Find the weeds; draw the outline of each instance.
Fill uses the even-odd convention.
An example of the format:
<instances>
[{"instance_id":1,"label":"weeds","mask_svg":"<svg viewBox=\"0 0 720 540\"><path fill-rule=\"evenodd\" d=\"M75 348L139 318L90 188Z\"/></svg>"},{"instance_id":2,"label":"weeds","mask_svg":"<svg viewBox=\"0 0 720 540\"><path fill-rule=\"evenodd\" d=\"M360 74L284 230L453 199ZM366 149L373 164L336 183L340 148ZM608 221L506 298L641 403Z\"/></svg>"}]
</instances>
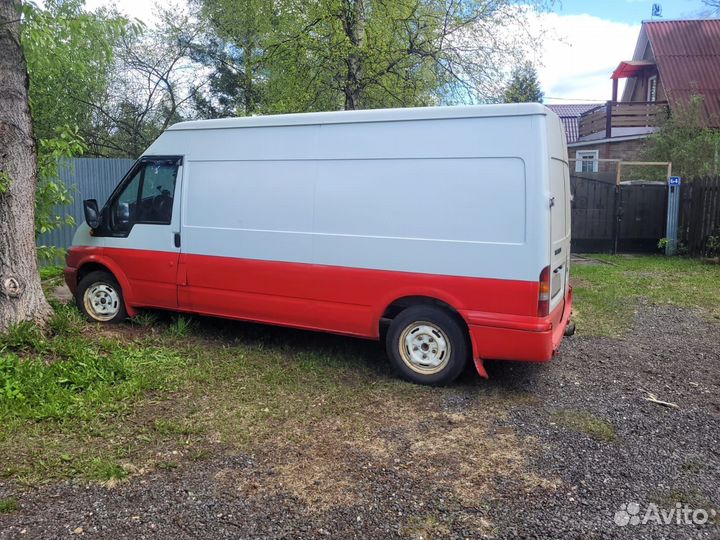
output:
<instances>
[{"instance_id":1,"label":"weeds","mask_svg":"<svg viewBox=\"0 0 720 540\"><path fill-rule=\"evenodd\" d=\"M588 412L573 410L559 410L553 412L551 416L555 422L563 426L583 433L598 441L605 442L613 442L616 437L615 427L609 422L603 419L597 417Z\"/></svg>"},{"instance_id":2,"label":"weeds","mask_svg":"<svg viewBox=\"0 0 720 540\"><path fill-rule=\"evenodd\" d=\"M171 337L175 338L179 338L186 337L192 327L193 323L191 318L182 315L178 315L174 322L167 328L167 334Z\"/></svg>"},{"instance_id":3,"label":"weeds","mask_svg":"<svg viewBox=\"0 0 720 540\"><path fill-rule=\"evenodd\" d=\"M11 497L12 498L0 498L0 513L10 513L16 511L18 507L17 500Z\"/></svg>"},{"instance_id":4,"label":"weeds","mask_svg":"<svg viewBox=\"0 0 720 540\"><path fill-rule=\"evenodd\" d=\"M88 464L85 474L86 477L93 480L104 482L115 480L120 480L128 476L128 472L123 467L112 461L101 458L93 458Z\"/></svg>"},{"instance_id":5,"label":"weeds","mask_svg":"<svg viewBox=\"0 0 720 540\"><path fill-rule=\"evenodd\" d=\"M179 366L184 362L173 352L158 347L141 347L111 340L98 340L81 335L83 324L82 318L75 308L67 306L58 309L50 324L53 334L46 335L34 325L25 323L14 326L0 340L0 418L30 419L35 420L91 417L122 405L125 401L149 389L161 387L167 383L167 377L158 371L168 366Z\"/></svg>"},{"instance_id":6,"label":"weeds","mask_svg":"<svg viewBox=\"0 0 720 540\"><path fill-rule=\"evenodd\" d=\"M144 328L151 327L157 324L158 318L156 314L151 312L144 311L138 314L130 320L132 324L134 324Z\"/></svg>"},{"instance_id":7,"label":"weeds","mask_svg":"<svg viewBox=\"0 0 720 540\"><path fill-rule=\"evenodd\" d=\"M62 265L52 265L48 266L39 267L39 271L41 279L44 280L62 277L63 275L64 269Z\"/></svg>"}]
</instances>

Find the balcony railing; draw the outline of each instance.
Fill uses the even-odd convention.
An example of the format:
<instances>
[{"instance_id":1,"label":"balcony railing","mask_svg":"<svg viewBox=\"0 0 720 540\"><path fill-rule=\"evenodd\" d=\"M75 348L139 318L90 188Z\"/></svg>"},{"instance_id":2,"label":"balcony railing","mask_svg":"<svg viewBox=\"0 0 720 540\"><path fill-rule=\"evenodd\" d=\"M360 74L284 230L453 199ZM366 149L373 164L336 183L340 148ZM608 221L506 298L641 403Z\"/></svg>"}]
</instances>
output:
<instances>
[{"instance_id":1,"label":"balcony railing","mask_svg":"<svg viewBox=\"0 0 720 540\"><path fill-rule=\"evenodd\" d=\"M668 111L667 102L616 102L608 101L605 105L601 105L581 115L579 119L579 134L581 138L602 132L607 139L613 136L613 128L647 128L656 127L667 117ZM620 134L627 134L628 130L623 129ZM615 136L619 135L616 131Z\"/></svg>"}]
</instances>

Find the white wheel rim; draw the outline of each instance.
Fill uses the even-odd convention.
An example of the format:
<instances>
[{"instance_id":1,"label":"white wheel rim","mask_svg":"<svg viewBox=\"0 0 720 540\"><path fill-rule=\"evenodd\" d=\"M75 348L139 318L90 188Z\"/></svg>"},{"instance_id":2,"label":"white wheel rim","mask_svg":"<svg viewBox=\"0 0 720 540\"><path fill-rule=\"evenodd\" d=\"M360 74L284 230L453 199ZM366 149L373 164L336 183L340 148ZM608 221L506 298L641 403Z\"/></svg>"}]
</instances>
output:
<instances>
[{"instance_id":1,"label":"white wheel rim","mask_svg":"<svg viewBox=\"0 0 720 540\"><path fill-rule=\"evenodd\" d=\"M449 339L439 327L432 323L425 321L420 321L409 324L401 333L398 345L400 355L404 363L415 372L426 375L434 374L443 370L449 361L451 354L451 347Z\"/></svg>"},{"instance_id":2,"label":"white wheel rim","mask_svg":"<svg viewBox=\"0 0 720 540\"><path fill-rule=\"evenodd\" d=\"M120 309L120 298L118 293L110 284L99 282L93 284L85 290L83 297L83 303L88 314L93 318L99 321L108 321L114 318L118 313Z\"/></svg>"}]
</instances>

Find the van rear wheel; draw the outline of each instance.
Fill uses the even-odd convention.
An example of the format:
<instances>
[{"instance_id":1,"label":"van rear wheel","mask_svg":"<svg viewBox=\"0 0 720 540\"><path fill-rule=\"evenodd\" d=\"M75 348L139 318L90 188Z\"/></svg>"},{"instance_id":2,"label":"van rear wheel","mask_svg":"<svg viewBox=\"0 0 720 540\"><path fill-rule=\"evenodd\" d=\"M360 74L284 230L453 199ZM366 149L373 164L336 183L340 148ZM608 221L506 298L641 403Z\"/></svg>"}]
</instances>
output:
<instances>
[{"instance_id":1,"label":"van rear wheel","mask_svg":"<svg viewBox=\"0 0 720 540\"><path fill-rule=\"evenodd\" d=\"M387 334L386 343L387 352L395 369L402 378L415 383L430 385L442 385L450 383L458 377L466 365L469 351L465 330L455 318L440 308L422 305L407 308L393 319Z\"/></svg>"},{"instance_id":2,"label":"van rear wheel","mask_svg":"<svg viewBox=\"0 0 720 540\"><path fill-rule=\"evenodd\" d=\"M75 297L76 304L82 313L92 322L119 323L127 319L127 314L121 288L112 274L104 271L94 271L83 277L78 285Z\"/></svg>"}]
</instances>

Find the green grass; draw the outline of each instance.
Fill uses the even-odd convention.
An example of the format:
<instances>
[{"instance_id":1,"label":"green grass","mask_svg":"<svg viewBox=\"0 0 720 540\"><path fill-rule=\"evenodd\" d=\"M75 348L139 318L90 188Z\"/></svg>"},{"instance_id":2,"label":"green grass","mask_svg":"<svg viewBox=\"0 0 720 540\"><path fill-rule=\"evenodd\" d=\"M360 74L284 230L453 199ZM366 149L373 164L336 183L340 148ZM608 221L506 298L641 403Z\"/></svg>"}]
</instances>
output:
<instances>
[{"instance_id":1,"label":"green grass","mask_svg":"<svg viewBox=\"0 0 720 540\"><path fill-rule=\"evenodd\" d=\"M98 339L81 334L80 314L72 307L65 307L57 312L50 324L53 333L47 336L31 324L20 324L0 338L0 418L30 420L89 418L110 414L125 406L126 402L148 390L161 388L168 383L166 370L180 367L185 363L174 351L160 347L139 346L110 339Z\"/></svg>"},{"instance_id":2,"label":"green grass","mask_svg":"<svg viewBox=\"0 0 720 540\"><path fill-rule=\"evenodd\" d=\"M586 411L570 410L557 410L552 412L551 419L561 426L583 433L596 440L603 442L614 442L616 435L615 428L611 423L603 419L597 417Z\"/></svg>"},{"instance_id":3,"label":"green grass","mask_svg":"<svg viewBox=\"0 0 720 540\"><path fill-rule=\"evenodd\" d=\"M720 265L710 264L698 260L676 257L652 256L626 256L594 255L593 257L607 264L577 264L572 267L571 272L575 295L574 318L584 334L614 336L624 334L630 328L634 313L642 299L658 304L670 304L682 307L696 308L709 318L720 319Z\"/></svg>"},{"instance_id":4,"label":"green grass","mask_svg":"<svg viewBox=\"0 0 720 540\"><path fill-rule=\"evenodd\" d=\"M13 512L17 510L18 506L17 500L14 498L0 498L0 513L9 513Z\"/></svg>"},{"instance_id":5,"label":"green grass","mask_svg":"<svg viewBox=\"0 0 720 540\"><path fill-rule=\"evenodd\" d=\"M177 338L181 338L186 337L192 328L193 323L191 318L183 315L178 315L173 322L167 328L167 332L170 337Z\"/></svg>"},{"instance_id":6,"label":"green grass","mask_svg":"<svg viewBox=\"0 0 720 540\"><path fill-rule=\"evenodd\" d=\"M30 485L76 476L94 481L120 480L138 470L173 467L183 461L203 460L228 447L250 450L283 432L308 433L315 422L330 418L348 418L360 424L366 411L391 397L421 396L426 390L400 382L390 375L386 362L378 362L382 373L368 359L367 350L377 347L364 341L205 319L190 319L158 317L157 326L147 327L129 322L115 327L86 323L74 306L56 305L57 313L44 333L30 324L19 325L0 338L0 456L0 476Z\"/></svg>"}]
</instances>

